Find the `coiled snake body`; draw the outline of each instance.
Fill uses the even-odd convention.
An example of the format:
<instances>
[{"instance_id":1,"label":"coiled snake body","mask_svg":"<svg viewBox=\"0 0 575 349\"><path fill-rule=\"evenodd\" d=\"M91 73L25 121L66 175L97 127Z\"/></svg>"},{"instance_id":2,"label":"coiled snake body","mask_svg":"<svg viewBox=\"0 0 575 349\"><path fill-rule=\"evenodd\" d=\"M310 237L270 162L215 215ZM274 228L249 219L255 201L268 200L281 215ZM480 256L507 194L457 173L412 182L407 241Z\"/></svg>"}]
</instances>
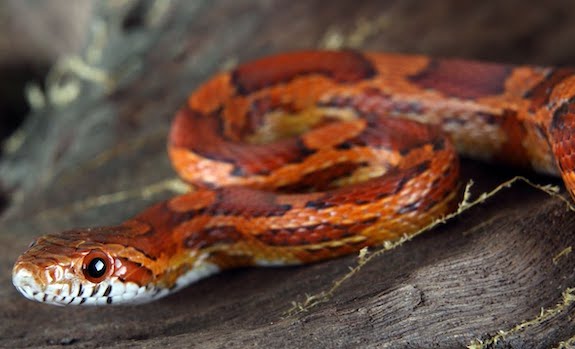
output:
<instances>
[{"instance_id":1,"label":"coiled snake body","mask_svg":"<svg viewBox=\"0 0 575 349\"><path fill-rule=\"evenodd\" d=\"M575 123L575 70L528 66L514 66L424 57L345 51L311 51L282 54L247 63L228 73L216 75L191 95L174 120L168 146L172 163L181 177L199 189L157 204L119 226L67 231L38 238L17 261L13 270L13 283L27 298L54 304L115 304L144 302L159 298L200 278L227 268L258 265L290 265L313 262L346 254L415 232L453 209L459 167L455 151L468 156L520 166L528 166L540 172L562 176L569 191L573 194L575 187L572 128Z\"/></svg>"}]
</instances>

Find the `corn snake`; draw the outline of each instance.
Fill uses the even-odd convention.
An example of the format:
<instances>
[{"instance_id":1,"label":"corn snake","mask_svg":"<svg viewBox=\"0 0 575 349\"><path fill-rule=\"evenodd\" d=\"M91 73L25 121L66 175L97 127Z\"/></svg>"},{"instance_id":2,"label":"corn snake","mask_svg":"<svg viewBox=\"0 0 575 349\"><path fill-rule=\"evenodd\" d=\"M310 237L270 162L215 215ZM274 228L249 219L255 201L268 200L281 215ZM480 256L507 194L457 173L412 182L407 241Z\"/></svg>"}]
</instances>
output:
<instances>
[{"instance_id":1,"label":"corn snake","mask_svg":"<svg viewBox=\"0 0 575 349\"><path fill-rule=\"evenodd\" d=\"M157 204L118 226L73 230L39 237L15 263L12 282L26 298L57 305L78 304L87 305L140 303L160 298L199 279L225 269L257 265L290 265L308 263L344 255L410 234L450 211L454 205L459 167L456 152L472 157L526 167L551 175L561 175L572 196L575 188L570 130L575 119L575 70L506 65L451 59L346 51L310 51L281 54L246 63L230 72L218 74L196 90L175 117L167 146L174 168L183 179L198 189Z\"/></svg>"}]
</instances>

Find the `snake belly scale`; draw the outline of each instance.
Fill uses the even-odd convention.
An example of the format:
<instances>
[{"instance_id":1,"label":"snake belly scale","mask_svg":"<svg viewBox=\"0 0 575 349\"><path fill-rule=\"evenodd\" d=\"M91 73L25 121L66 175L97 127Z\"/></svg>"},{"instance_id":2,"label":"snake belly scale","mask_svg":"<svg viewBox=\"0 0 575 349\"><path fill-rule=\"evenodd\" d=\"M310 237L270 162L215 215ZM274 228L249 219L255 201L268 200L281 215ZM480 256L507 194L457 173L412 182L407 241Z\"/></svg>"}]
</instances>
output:
<instances>
[{"instance_id":1,"label":"snake belly scale","mask_svg":"<svg viewBox=\"0 0 575 349\"><path fill-rule=\"evenodd\" d=\"M281 54L246 63L231 71L216 75L193 92L174 119L168 143L170 157L178 175L197 189L157 204L117 226L72 230L40 237L17 259L13 271L13 284L29 299L59 305L135 304L160 298L205 276L224 270L244 266L277 266L309 263L344 255L413 233L454 209L459 166L456 153L480 159L531 168L542 173L562 176L570 194L575 190L575 137L570 137L575 121L575 71L571 69L506 65L451 59L434 59L429 57L348 51L307 51Z\"/></svg>"}]
</instances>

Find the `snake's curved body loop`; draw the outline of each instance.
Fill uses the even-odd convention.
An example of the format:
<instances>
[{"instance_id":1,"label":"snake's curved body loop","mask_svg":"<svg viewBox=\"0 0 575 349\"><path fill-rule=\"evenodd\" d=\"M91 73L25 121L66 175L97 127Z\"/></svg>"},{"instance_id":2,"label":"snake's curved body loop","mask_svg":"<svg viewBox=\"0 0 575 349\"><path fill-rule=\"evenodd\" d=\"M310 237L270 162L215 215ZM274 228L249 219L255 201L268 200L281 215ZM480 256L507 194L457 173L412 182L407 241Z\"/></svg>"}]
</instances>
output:
<instances>
[{"instance_id":1,"label":"snake's curved body loop","mask_svg":"<svg viewBox=\"0 0 575 349\"><path fill-rule=\"evenodd\" d=\"M54 304L115 304L143 302L158 298L210 274L234 267L260 265L290 265L313 262L346 254L415 232L451 210L456 196L458 165L456 151L467 156L527 167L543 173L562 175L571 194L575 187L572 130L575 118L575 70L503 65L459 60L433 59L427 57L341 51L310 51L282 54L243 64L234 71L217 75L194 92L176 116L169 139L169 153L178 175L199 189L160 203L118 226L75 230L40 237L16 262L13 272L13 284L28 298Z\"/></svg>"}]
</instances>

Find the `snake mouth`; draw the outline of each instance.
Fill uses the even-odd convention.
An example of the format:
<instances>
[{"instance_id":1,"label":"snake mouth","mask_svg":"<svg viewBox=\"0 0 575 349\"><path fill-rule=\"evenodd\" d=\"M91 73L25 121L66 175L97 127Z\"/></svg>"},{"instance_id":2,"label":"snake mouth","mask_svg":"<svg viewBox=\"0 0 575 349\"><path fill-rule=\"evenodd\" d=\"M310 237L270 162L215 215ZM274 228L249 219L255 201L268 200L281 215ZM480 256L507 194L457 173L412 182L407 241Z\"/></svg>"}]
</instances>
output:
<instances>
[{"instance_id":1,"label":"snake mouth","mask_svg":"<svg viewBox=\"0 0 575 349\"><path fill-rule=\"evenodd\" d=\"M27 298L34 301L60 306L75 305L88 306L111 305L128 305L146 303L163 297L189 284L219 271L219 267L214 264L204 262L200 263L183 275L172 285L162 285L151 283L140 285L134 282L123 280L116 276L111 276L97 283L84 279L75 274L70 268L52 266L49 271L33 264L24 262L18 263L14 266L12 280L16 289Z\"/></svg>"},{"instance_id":2,"label":"snake mouth","mask_svg":"<svg viewBox=\"0 0 575 349\"><path fill-rule=\"evenodd\" d=\"M91 282L82 282L72 279L63 279L45 284L38 280L33 271L26 268L21 267L19 268L14 268L12 281L16 289L27 298L34 301L60 306L73 305L80 305L84 306L129 304L144 303L156 298L160 298L166 295L170 291L165 288L159 288L151 285L145 286L140 286L132 282L123 282L116 278L109 279L96 284Z\"/></svg>"},{"instance_id":3,"label":"snake mouth","mask_svg":"<svg viewBox=\"0 0 575 349\"><path fill-rule=\"evenodd\" d=\"M15 268L12 279L14 285L18 291L28 299L43 302L45 297L45 293L41 291L43 288L41 284L37 281L33 273L26 269L21 268L17 269Z\"/></svg>"},{"instance_id":4,"label":"snake mouth","mask_svg":"<svg viewBox=\"0 0 575 349\"><path fill-rule=\"evenodd\" d=\"M57 282L46 285L39 281L33 272L25 268L15 268L13 274L12 280L14 285L19 292L27 298L31 300L56 305L81 304L85 303L89 299L86 297L82 297L82 284L71 282L67 283L61 282Z\"/></svg>"}]
</instances>

